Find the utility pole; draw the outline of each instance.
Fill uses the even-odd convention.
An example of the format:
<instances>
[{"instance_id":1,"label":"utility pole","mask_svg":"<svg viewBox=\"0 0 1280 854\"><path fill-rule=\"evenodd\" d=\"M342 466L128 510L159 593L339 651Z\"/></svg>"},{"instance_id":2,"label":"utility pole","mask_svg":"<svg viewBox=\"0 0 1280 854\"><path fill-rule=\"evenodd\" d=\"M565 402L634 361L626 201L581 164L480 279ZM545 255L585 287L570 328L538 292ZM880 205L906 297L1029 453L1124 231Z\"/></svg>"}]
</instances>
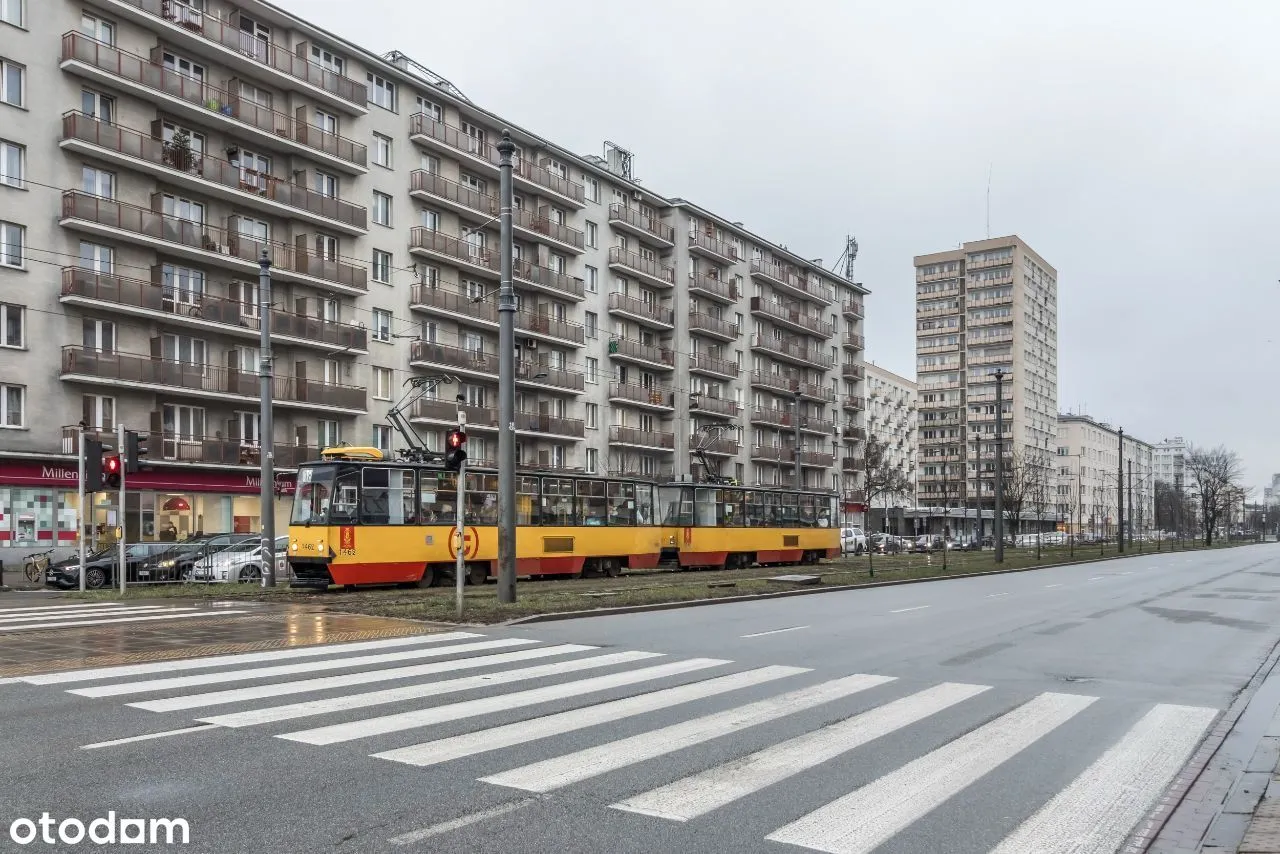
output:
<instances>
[{"instance_id":1,"label":"utility pole","mask_svg":"<svg viewBox=\"0 0 1280 854\"><path fill-rule=\"evenodd\" d=\"M1129 532L1127 536L1128 545L1132 550L1134 520L1138 517L1134 510L1133 493L1133 462L1130 458L1128 461L1128 478L1127 487L1128 505L1130 513L1130 519Z\"/></svg>"},{"instance_id":2,"label":"utility pole","mask_svg":"<svg viewBox=\"0 0 1280 854\"><path fill-rule=\"evenodd\" d=\"M979 427L975 444L976 487L975 506L975 540L976 546L980 551L982 534L982 504L981 481L981 442L982 438L981 427Z\"/></svg>"},{"instance_id":3,"label":"utility pole","mask_svg":"<svg viewBox=\"0 0 1280 854\"><path fill-rule=\"evenodd\" d=\"M78 489L78 538L79 586L80 592L85 592L86 588L85 571L87 523L91 516L86 507L86 475L88 466L87 451L85 443L86 431L82 420L78 435L78 464L79 468ZM99 451L98 458L94 462L100 466L101 462L101 455Z\"/></svg>"},{"instance_id":4,"label":"utility pole","mask_svg":"<svg viewBox=\"0 0 1280 854\"><path fill-rule=\"evenodd\" d=\"M801 460L801 445L802 441L801 432L801 393L798 389L795 394L794 432L795 454L794 464L795 486L797 490L803 488Z\"/></svg>"},{"instance_id":5,"label":"utility pole","mask_svg":"<svg viewBox=\"0 0 1280 854\"><path fill-rule=\"evenodd\" d=\"M1004 559L1003 522L1003 408L1002 382L1006 374L998 368L994 374L996 385L996 467L994 531L995 559L996 563L1002 563Z\"/></svg>"},{"instance_id":6,"label":"utility pole","mask_svg":"<svg viewBox=\"0 0 1280 854\"><path fill-rule=\"evenodd\" d=\"M118 566L120 591L122 595L126 592L127 582L127 531L126 516L127 512L126 497L126 476L124 460L126 433L125 424L117 424L117 446L116 451L119 463L118 522L118 529L120 533L118 540ZM82 570L81 577L85 575Z\"/></svg>"},{"instance_id":7,"label":"utility pole","mask_svg":"<svg viewBox=\"0 0 1280 854\"><path fill-rule=\"evenodd\" d=\"M273 391L273 360L270 337L272 296L271 261L267 250L263 249L259 261L259 278L258 291L260 335L259 374L260 383L259 444L260 470L260 502L262 570L262 586L276 587L275 535Z\"/></svg>"},{"instance_id":8,"label":"utility pole","mask_svg":"<svg viewBox=\"0 0 1280 854\"><path fill-rule=\"evenodd\" d=\"M498 585L498 602L513 604L516 600L516 484L515 385L515 295L513 285L513 235L512 220L513 192L512 159L516 146L512 141L510 131L504 129L497 147L500 155L500 247L501 275L498 306L499 314L499 468Z\"/></svg>"},{"instance_id":9,"label":"utility pole","mask_svg":"<svg viewBox=\"0 0 1280 854\"><path fill-rule=\"evenodd\" d=\"M1124 428L1118 428L1118 487L1117 502L1118 510L1117 514L1118 526L1118 553L1123 554L1125 550L1125 490L1123 445L1124 437Z\"/></svg>"}]
</instances>

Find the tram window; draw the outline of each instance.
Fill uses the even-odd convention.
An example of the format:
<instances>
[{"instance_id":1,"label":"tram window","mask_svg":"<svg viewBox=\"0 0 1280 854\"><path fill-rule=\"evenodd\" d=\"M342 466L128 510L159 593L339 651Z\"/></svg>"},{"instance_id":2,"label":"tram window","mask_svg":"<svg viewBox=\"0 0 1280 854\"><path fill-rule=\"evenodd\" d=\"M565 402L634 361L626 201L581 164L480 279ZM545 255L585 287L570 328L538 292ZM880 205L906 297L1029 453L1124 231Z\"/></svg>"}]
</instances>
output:
<instances>
[{"instance_id":1,"label":"tram window","mask_svg":"<svg viewBox=\"0 0 1280 854\"><path fill-rule=\"evenodd\" d=\"M608 524L612 526L633 526L636 522L636 484L628 482L608 482Z\"/></svg>"},{"instance_id":2,"label":"tram window","mask_svg":"<svg viewBox=\"0 0 1280 854\"><path fill-rule=\"evenodd\" d=\"M654 515L653 510L653 487L649 484L640 484L635 486L636 502L636 525L648 526L653 524Z\"/></svg>"},{"instance_id":3,"label":"tram window","mask_svg":"<svg viewBox=\"0 0 1280 854\"><path fill-rule=\"evenodd\" d=\"M389 469L388 474L388 491L387 504L390 524L415 524L417 520L415 477L413 469Z\"/></svg>"},{"instance_id":4,"label":"tram window","mask_svg":"<svg viewBox=\"0 0 1280 854\"><path fill-rule=\"evenodd\" d=\"M692 526L694 517L692 489L669 486L660 486L658 490L659 502L662 519L662 524L674 526Z\"/></svg>"},{"instance_id":5,"label":"tram window","mask_svg":"<svg viewBox=\"0 0 1280 854\"><path fill-rule=\"evenodd\" d=\"M719 490L700 488L695 491L695 525L712 527L716 525L716 520Z\"/></svg>"},{"instance_id":6,"label":"tram window","mask_svg":"<svg viewBox=\"0 0 1280 854\"><path fill-rule=\"evenodd\" d=\"M746 526L751 527L765 526L764 494L754 490L747 490L745 494L746 516Z\"/></svg>"},{"instance_id":7,"label":"tram window","mask_svg":"<svg viewBox=\"0 0 1280 854\"><path fill-rule=\"evenodd\" d=\"M328 512L335 471L333 467L303 467L298 471L291 525L303 524L308 525L325 523Z\"/></svg>"},{"instance_id":8,"label":"tram window","mask_svg":"<svg viewBox=\"0 0 1280 854\"><path fill-rule=\"evenodd\" d=\"M723 490L721 495L718 524L727 527L738 527L744 524L743 492L739 490Z\"/></svg>"},{"instance_id":9,"label":"tram window","mask_svg":"<svg viewBox=\"0 0 1280 854\"><path fill-rule=\"evenodd\" d=\"M516 507L517 525L531 525L536 524L536 512L539 500L539 480L535 477L517 477L517 486Z\"/></svg>"},{"instance_id":10,"label":"tram window","mask_svg":"<svg viewBox=\"0 0 1280 854\"><path fill-rule=\"evenodd\" d=\"M361 523L367 525L389 525L389 483L391 470L379 467L368 467L362 472L360 515Z\"/></svg>"},{"instance_id":11,"label":"tram window","mask_svg":"<svg viewBox=\"0 0 1280 854\"><path fill-rule=\"evenodd\" d=\"M818 497L815 500L818 515L817 522L818 527L832 527L832 520L837 517L837 510L836 499L833 497L826 498Z\"/></svg>"},{"instance_id":12,"label":"tram window","mask_svg":"<svg viewBox=\"0 0 1280 854\"><path fill-rule=\"evenodd\" d=\"M481 474L467 474L466 479L466 515L464 520L466 524L485 525L496 525L498 521L497 498L497 475Z\"/></svg>"},{"instance_id":13,"label":"tram window","mask_svg":"<svg viewBox=\"0 0 1280 854\"><path fill-rule=\"evenodd\" d=\"M761 493L760 495L762 506L762 526L769 527L778 527L779 523L778 516L778 503L779 495L776 493Z\"/></svg>"},{"instance_id":14,"label":"tram window","mask_svg":"<svg viewBox=\"0 0 1280 854\"><path fill-rule=\"evenodd\" d=\"M606 485L605 481L589 480L578 480L575 485L579 499L578 504L582 519L582 524L589 526L602 526L607 524L607 512Z\"/></svg>"},{"instance_id":15,"label":"tram window","mask_svg":"<svg viewBox=\"0 0 1280 854\"><path fill-rule=\"evenodd\" d=\"M777 524L781 527L796 527L798 523L798 495L794 493L780 493Z\"/></svg>"},{"instance_id":16,"label":"tram window","mask_svg":"<svg viewBox=\"0 0 1280 854\"><path fill-rule=\"evenodd\" d=\"M420 519L423 524L442 525L456 525L455 505L456 501L456 474L449 472L430 472L425 470L421 472Z\"/></svg>"},{"instance_id":17,"label":"tram window","mask_svg":"<svg viewBox=\"0 0 1280 854\"><path fill-rule=\"evenodd\" d=\"M340 474L335 481L334 499L330 507L330 524L347 525L354 524L357 520L359 478L361 473L357 470L349 470Z\"/></svg>"},{"instance_id":18,"label":"tram window","mask_svg":"<svg viewBox=\"0 0 1280 854\"><path fill-rule=\"evenodd\" d=\"M567 478L544 478L542 482L542 510L540 524L547 526L575 526L581 523L575 510L573 489L574 480Z\"/></svg>"},{"instance_id":19,"label":"tram window","mask_svg":"<svg viewBox=\"0 0 1280 854\"><path fill-rule=\"evenodd\" d=\"M816 521L815 507L814 504L815 496L806 494L802 494L798 496L799 500L799 524L803 527L815 527Z\"/></svg>"}]
</instances>

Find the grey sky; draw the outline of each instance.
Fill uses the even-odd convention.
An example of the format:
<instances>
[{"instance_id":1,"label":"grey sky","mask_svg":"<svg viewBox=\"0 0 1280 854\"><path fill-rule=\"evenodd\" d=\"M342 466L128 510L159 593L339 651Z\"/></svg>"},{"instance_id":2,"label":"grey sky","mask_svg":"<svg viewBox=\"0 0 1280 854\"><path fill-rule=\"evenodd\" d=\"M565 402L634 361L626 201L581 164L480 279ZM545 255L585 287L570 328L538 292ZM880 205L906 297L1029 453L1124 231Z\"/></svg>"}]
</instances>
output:
<instances>
[{"instance_id":1,"label":"grey sky","mask_svg":"<svg viewBox=\"0 0 1280 854\"><path fill-rule=\"evenodd\" d=\"M1280 380L1273 353L1280 352L1280 265L1271 257L1280 198L1274 99L1280 83L1275 44L1280 4L1268 2L972 2L730 2L651 0L644 3L492 0L440 3L381 0L277 0L302 15L379 53L398 48L453 82L475 102L578 153L600 153L605 138L636 152L636 174L657 192L683 197L738 221L808 257L835 261L848 231L862 244L856 277L873 290L867 308L868 359L914 377L913 256L985 236L987 168L992 167L991 234L1017 233L1059 270L1059 406L1111 422L1150 442L1178 434L1201 444L1225 444L1243 455L1250 484L1260 486L1280 464L1271 441L1280 407L1268 387Z\"/></svg>"}]
</instances>

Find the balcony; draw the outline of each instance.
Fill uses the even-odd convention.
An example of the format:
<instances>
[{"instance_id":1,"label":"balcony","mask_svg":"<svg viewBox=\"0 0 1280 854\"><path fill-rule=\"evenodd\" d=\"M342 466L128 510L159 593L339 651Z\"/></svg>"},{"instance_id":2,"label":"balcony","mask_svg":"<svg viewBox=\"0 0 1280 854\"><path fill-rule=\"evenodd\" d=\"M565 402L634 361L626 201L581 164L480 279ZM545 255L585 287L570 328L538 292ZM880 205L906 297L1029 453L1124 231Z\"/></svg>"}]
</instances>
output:
<instances>
[{"instance_id":1,"label":"balcony","mask_svg":"<svg viewBox=\"0 0 1280 854\"><path fill-rule=\"evenodd\" d=\"M741 260L736 249L731 243L717 239L713 236L703 233L689 233L688 240L688 249L691 255L699 255L720 264L731 264Z\"/></svg>"},{"instance_id":2,"label":"balcony","mask_svg":"<svg viewBox=\"0 0 1280 854\"><path fill-rule=\"evenodd\" d=\"M567 297L580 300L584 298L585 288L583 280L555 270L537 265L527 260L517 259L513 266L513 275L515 282L558 297Z\"/></svg>"},{"instance_id":3,"label":"balcony","mask_svg":"<svg viewBox=\"0 0 1280 854\"><path fill-rule=\"evenodd\" d=\"M689 372L725 378L737 378L740 372L740 368L737 362L706 354L694 353L689 356Z\"/></svg>"},{"instance_id":4,"label":"balcony","mask_svg":"<svg viewBox=\"0 0 1280 854\"><path fill-rule=\"evenodd\" d=\"M803 467L828 468L832 467L835 463L835 456L831 453L815 451L810 451L802 450L800 453L800 462ZM794 462L794 453L791 458Z\"/></svg>"},{"instance_id":5,"label":"balcony","mask_svg":"<svg viewBox=\"0 0 1280 854\"><path fill-rule=\"evenodd\" d=\"M851 395L845 395L841 402L842 408L849 411L865 411L866 407L866 398L861 396Z\"/></svg>"},{"instance_id":6,"label":"balcony","mask_svg":"<svg viewBox=\"0 0 1280 854\"><path fill-rule=\"evenodd\" d=\"M713 397L703 393L692 394L689 408L691 414L733 418L737 417L741 411L741 405L735 401L723 398Z\"/></svg>"},{"instance_id":7,"label":"balcony","mask_svg":"<svg viewBox=\"0 0 1280 854\"><path fill-rule=\"evenodd\" d=\"M630 274L649 284L665 288L674 286L674 269L664 265L655 259L647 258L639 254L614 246L609 249L608 259L609 267L615 271Z\"/></svg>"},{"instance_id":8,"label":"balcony","mask_svg":"<svg viewBox=\"0 0 1280 854\"><path fill-rule=\"evenodd\" d=\"M916 313L918 317L947 316L954 315L962 315L965 311L958 305L958 300L955 304L917 303L916 308Z\"/></svg>"},{"instance_id":9,"label":"balcony","mask_svg":"<svg viewBox=\"0 0 1280 854\"><path fill-rule=\"evenodd\" d=\"M248 305L238 300L207 294L179 293L175 288L163 286L163 269L156 265L152 270L152 281L123 278L74 267L63 268L60 303L161 320L165 323L206 330L255 342L259 340L259 308L257 304ZM272 339L280 343L329 351L338 348L355 353L367 353L368 335L364 328L329 321L299 313L274 310L271 314Z\"/></svg>"},{"instance_id":10,"label":"balcony","mask_svg":"<svg viewBox=\"0 0 1280 854\"><path fill-rule=\"evenodd\" d=\"M611 314L629 318L645 326L669 330L674 328L674 309L659 304L616 292L609 294L608 309Z\"/></svg>"},{"instance_id":11,"label":"balcony","mask_svg":"<svg viewBox=\"0 0 1280 854\"><path fill-rule=\"evenodd\" d=\"M518 208L513 211L513 227L517 230L539 242L547 244L556 249L566 249L577 254L585 252L585 238L583 232L556 221L555 212L548 206L541 206L536 213Z\"/></svg>"},{"instance_id":12,"label":"balcony","mask_svg":"<svg viewBox=\"0 0 1280 854\"><path fill-rule=\"evenodd\" d=\"M448 371L461 371L483 378L492 378L498 375L499 359L497 354L426 341L415 340L411 342L410 363L412 367L421 368L443 367Z\"/></svg>"},{"instance_id":13,"label":"balcony","mask_svg":"<svg viewBox=\"0 0 1280 854\"><path fill-rule=\"evenodd\" d=\"M865 379L865 367L862 363L848 362L844 362L840 368L842 378L846 380L859 381Z\"/></svg>"},{"instance_id":14,"label":"balcony","mask_svg":"<svg viewBox=\"0 0 1280 854\"><path fill-rule=\"evenodd\" d=\"M465 165L482 167L487 173L495 176L499 174L500 157L495 145L483 136L472 136L455 127L436 120L432 117L418 112L410 117L409 137L412 142L434 150L442 151L451 157L462 155Z\"/></svg>"},{"instance_id":15,"label":"balcony","mask_svg":"<svg viewBox=\"0 0 1280 854\"><path fill-rule=\"evenodd\" d=\"M476 406L462 405L452 401L424 399L416 401L410 411L411 420L433 422L452 426L458 424L460 412L465 418L466 429L487 430L498 430L498 418L496 409Z\"/></svg>"},{"instance_id":16,"label":"balcony","mask_svg":"<svg viewBox=\"0 0 1280 854\"><path fill-rule=\"evenodd\" d=\"M966 260L966 270L986 269L995 267L1012 265L1014 262L1013 252L1011 250L1008 255L992 257L971 257Z\"/></svg>"},{"instance_id":17,"label":"balcony","mask_svg":"<svg viewBox=\"0 0 1280 854\"><path fill-rule=\"evenodd\" d=\"M688 288L690 295L704 296L726 304L735 303L741 296L737 284L706 274L696 274L690 271Z\"/></svg>"},{"instance_id":18,"label":"balcony","mask_svg":"<svg viewBox=\"0 0 1280 854\"><path fill-rule=\"evenodd\" d=\"M608 443L614 445L627 446L669 451L674 449L674 433L664 432L647 431L636 428L620 426L610 426L609 431Z\"/></svg>"},{"instance_id":19,"label":"balcony","mask_svg":"<svg viewBox=\"0 0 1280 854\"><path fill-rule=\"evenodd\" d=\"M368 97L366 84L344 76L306 59L308 45L299 43L297 53L290 53L288 46L263 41L242 30L238 10L225 19L167 0L109 0L109 4L116 13L152 31L157 30L157 20L164 22L159 28L164 41L200 54L215 56L220 64L269 81L276 87L286 90L298 90L327 105L357 116L367 114Z\"/></svg>"},{"instance_id":20,"label":"balcony","mask_svg":"<svg viewBox=\"0 0 1280 854\"><path fill-rule=\"evenodd\" d=\"M754 407L749 411L748 420L752 425L757 425L791 429L794 424L793 416L789 408Z\"/></svg>"},{"instance_id":21,"label":"balcony","mask_svg":"<svg viewBox=\"0 0 1280 854\"><path fill-rule=\"evenodd\" d=\"M966 296L966 307L971 309L1002 306L1013 304L1013 295L1012 293L1001 296L982 298L978 298L972 295Z\"/></svg>"},{"instance_id":22,"label":"balcony","mask_svg":"<svg viewBox=\"0 0 1280 854\"><path fill-rule=\"evenodd\" d=\"M61 68L116 90L124 91L158 104L166 111L201 124L216 124L228 134L273 150L283 150L319 161L349 174L360 175L367 173L367 149L365 145L324 131L316 126L209 85L197 79L163 67L160 60L161 47L154 48L151 58L128 53L75 32L68 32L62 38ZM304 117L311 112L302 106L297 115Z\"/></svg>"},{"instance_id":23,"label":"balcony","mask_svg":"<svg viewBox=\"0 0 1280 854\"><path fill-rule=\"evenodd\" d=\"M865 340L862 335L850 334L846 334L842 340L842 345L843 349L853 352L863 351L865 348Z\"/></svg>"},{"instance_id":24,"label":"balcony","mask_svg":"<svg viewBox=\"0 0 1280 854\"><path fill-rule=\"evenodd\" d=\"M750 301L750 310L753 315L769 318L775 325L803 333L815 335L824 339L829 338L834 334L834 328L831 323L823 321L819 315L806 313L801 306L776 303L761 297L752 297Z\"/></svg>"},{"instance_id":25,"label":"balcony","mask_svg":"<svg viewBox=\"0 0 1280 854\"><path fill-rule=\"evenodd\" d=\"M752 386L763 388L792 397L798 394L802 397L821 401L834 402L835 394L831 389L805 379L800 374L785 372L753 371L750 380Z\"/></svg>"},{"instance_id":26,"label":"balcony","mask_svg":"<svg viewBox=\"0 0 1280 854\"><path fill-rule=\"evenodd\" d=\"M266 249L273 260L272 279L305 283L318 288L359 295L367 292L367 268L325 258L309 250L304 236L298 239L296 248L277 241L262 241L241 232L239 216L230 216L224 229L76 191L63 193L61 225L115 240L123 240L141 244L171 256L178 256L205 264L215 264L257 277L261 252ZM153 207L161 207L162 196L153 195Z\"/></svg>"},{"instance_id":27,"label":"balcony","mask_svg":"<svg viewBox=\"0 0 1280 854\"><path fill-rule=\"evenodd\" d=\"M853 442L866 441L867 434L864 428L853 425L849 423L842 424L841 430L843 437L846 442Z\"/></svg>"},{"instance_id":28,"label":"balcony","mask_svg":"<svg viewBox=\"0 0 1280 854\"><path fill-rule=\"evenodd\" d=\"M610 205L608 215L608 223L618 230L630 233L637 237L643 242L656 246L665 251L675 247L674 228L662 222L658 217L647 215L621 204L615 203Z\"/></svg>"},{"instance_id":29,"label":"balcony","mask_svg":"<svg viewBox=\"0 0 1280 854\"><path fill-rule=\"evenodd\" d=\"M750 455L750 459L754 461L781 463L790 463L793 459L791 448L756 445L751 448Z\"/></svg>"},{"instance_id":30,"label":"balcony","mask_svg":"<svg viewBox=\"0 0 1280 854\"><path fill-rule=\"evenodd\" d=\"M537 164L524 159L516 160L513 169L513 178L515 185L534 192L545 197L548 193L579 208L585 208L585 191L583 185L574 182L567 177L558 174L549 168L549 159L545 158Z\"/></svg>"},{"instance_id":31,"label":"balcony","mask_svg":"<svg viewBox=\"0 0 1280 854\"><path fill-rule=\"evenodd\" d=\"M519 411L515 413L516 433L522 435L548 436L558 438L582 439L585 434L585 426L582 420L541 413Z\"/></svg>"},{"instance_id":32,"label":"balcony","mask_svg":"<svg viewBox=\"0 0 1280 854\"><path fill-rule=\"evenodd\" d=\"M259 399L259 378L256 371L242 371L214 365L186 364L152 355L100 352L91 348L76 346L62 347L60 375L62 380L115 388L127 387L169 395L178 395L256 405ZM273 386L273 399L276 406L311 411L344 412L350 414L361 414L367 411L366 388L310 381L302 377L276 375ZM158 348L159 338L152 341Z\"/></svg>"},{"instance_id":33,"label":"balcony","mask_svg":"<svg viewBox=\"0 0 1280 854\"><path fill-rule=\"evenodd\" d=\"M147 133L100 121L89 115L77 112L63 114L61 148L82 155L149 174L163 181L235 204L249 206L286 219L298 219L351 235L367 234L367 209L264 173L242 168L228 161L190 151L181 151Z\"/></svg>"},{"instance_id":34,"label":"balcony","mask_svg":"<svg viewBox=\"0 0 1280 854\"><path fill-rule=\"evenodd\" d=\"M855 473L864 472L866 468L865 458L861 457L844 457L841 461L841 471L845 473Z\"/></svg>"},{"instance_id":35,"label":"balcony","mask_svg":"<svg viewBox=\"0 0 1280 854\"><path fill-rule=\"evenodd\" d=\"M955 379L919 380L918 390L923 392L953 389L959 389L964 387L964 380L960 378Z\"/></svg>"},{"instance_id":36,"label":"balcony","mask_svg":"<svg viewBox=\"0 0 1280 854\"><path fill-rule=\"evenodd\" d=\"M448 209L466 216L496 217L499 212L499 200L494 196L479 191L472 187L423 169L410 172L410 196L417 200Z\"/></svg>"},{"instance_id":37,"label":"balcony","mask_svg":"<svg viewBox=\"0 0 1280 854\"><path fill-rule=\"evenodd\" d=\"M969 366L975 366L997 364L1012 364L1013 360L1013 353L996 355L975 355L967 356L966 363Z\"/></svg>"},{"instance_id":38,"label":"balcony","mask_svg":"<svg viewBox=\"0 0 1280 854\"><path fill-rule=\"evenodd\" d=\"M545 363L518 362L516 366L516 380L518 385L544 389L549 391L579 393L585 389L585 374L552 367Z\"/></svg>"},{"instance_id":39,"label":"balcony","mask_svg":"<svg viewBox=\"0 0 1280 854\"><path fill-rule=\"evenodd\" d=\"M668 347L663 347L623 338L610 338L608 345L608 352L611 358L638 363L645 366L669 370L674 369L674 352Z\"/></svg>"},{"instance_id":40,"label":"balcony","mask_svg":"<svg viewBox=\"0 0 1280 854\"><path fill-rule=\"evenodd\" d=\"M727 342L736 340L740 334L738 324L703 313L691 313L689 320L689 333L694 334L699 334Z\"/></svg>"},{"instance_id":41,"label":"balcony","mask_svg":"<svg viewBox=\"0 0 1280 854\"><path fill-rule=\"evenodd\" d=\"M476 302L465 294L439 287L418 284L412 286L410 292L410 309L497 329L499 322L497 306L490 300ZM585 341L585 330L581 326L549 316L523 310L516 313L516 329L519 335L530 335L547 339L555 343L564 343L581 347Z\"/></svg>"},{"instance_id":42,"label":"balcony","mask_svg":"<svg viewBox=\"0 0 1280 854\"><path fill-rule=\"evenodd\" d=\"M671 411L674 407L674 393L671 388L662 386L648 387L627 383L615 383L609 383L609 394L610 402L614 403L635 405L639 408L661 411Z\"/></svg>"},{"instance_id":43,"label":"balcony","mask_svg":"<svg viewBox=\"0 0 1280 854\"><path fill-rule=\"evenodd\" d=\"M217 436L180 436L173 432L154 429L133 431L147 444L146 465L187 464L217 466L248 466L255 472L259 471L261 449L257 442L242 439ZM318 460L321 448L296 443L274 442L273 447L274 463L277 471L295 468L302 463ZM79 426L62 427L61 453L68 455L79 455ZM85 434L111 445L115 443L116 435L109 431L94 431ZM163 413L153 410L151 424L158 425Z\"/></svg>"},{"instance_id":44,"label":"balcony","mask_svg":"<svg viewBox=\"0 0 1280 854\"><path fill-rule=\"evenodd\" d=\"M691 454L698 449L709 455L728 457L737 456L740 451L740 446L737 441L723 438L706 441L704 436L694 435L689 438L689 445Z\"/></svg>"},{"instance_id":45,"label":"balcony","mask_svg":"<svg viewBox=\"0 0 1280 854\"><path fill-rule=\"evenodd\" d=\"M835 366L835 360L819 349L809 347L804 341L795 339L779 339L766 335L752 335L750 343L752 349L766 352L775 357L794 363L807 366L813 366L828 370Z\"/></svg>"},{"instance_id":46,"label":"balcony","mask_svg":"<svg viewBox=\"0 0 1280 854\"><path fill-rule=\"evenodd\" d=\"M752 277L770 284L776 288L802 298L815 300L829 306L834 300L834 294L831 289L809 280L793 267L780 265L760 260L753 260L750 265L750 273Z\"/></svg>"},{"instance_id":47,"label":"balcony","mask_svg":"<svg viewBox=\"0 0 1280 854\"><path fill-rule=\"evenodd\" d=\"M440 260L465 270L483 275L492 279L500 279L501 272L497 255L482 247L432 229L420 226L410 229L410 252L436 260Z\"/></svg>"},{"instance_id":48,"label":"balcony","mask_svg":"<svg viewBox=\"0 0 1280 854\"><path fill-rule=\"evenodd\" d=\"M1005 324L1012 324L1014 319L1012 314L989 317L981 317L966 316L966 328L990 327Z\"/></svg>"},{"instance_id":49,"label":"balcony","mask_svg":"<svg viewBox=\"0 0 1280 854\"><path fill-rule=\"evenodd\" d=\"M848 319L860 319L865 317L864 303L860 300L846 300L842 306L842 315Z\"/></svg>"}]
</instances>

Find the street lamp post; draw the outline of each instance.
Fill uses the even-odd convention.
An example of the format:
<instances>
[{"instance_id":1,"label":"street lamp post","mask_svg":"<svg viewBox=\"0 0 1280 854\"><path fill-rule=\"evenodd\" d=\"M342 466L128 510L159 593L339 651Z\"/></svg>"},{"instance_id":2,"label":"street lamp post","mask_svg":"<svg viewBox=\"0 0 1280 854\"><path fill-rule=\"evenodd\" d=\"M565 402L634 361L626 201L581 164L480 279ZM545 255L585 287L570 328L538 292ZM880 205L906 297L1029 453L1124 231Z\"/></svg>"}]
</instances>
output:
<instances>
[{"instance_id":1,"label":"street lamp post","mask_svg":"<svg viewBox=\"0 0 1280 854\"><path fill-rule=\"evenodd\" d=\"M512 159L516 148L509 131L505 130L497 147L500 157L500 277L499 304L499 442L498 503L499 515L498 538L498 602L513 604L516 600L516 505L515 365L515 322L516 302L513 284L513 227L512 220L513 192Z\"/></svg>"},{"instance_id":2,"label":"street lamp post","mask_svg":"<svg viewBox=\"0 0 1280 854\"><path fill-rule=\"evenodd\" d=\"M994 533L995 543L995 563L1002 563L1004 559L1003 516L1003 407L1002 384L1006 373L998 368L994 373L996 384L996 468Z\"/></svg>"}]
</instances>

